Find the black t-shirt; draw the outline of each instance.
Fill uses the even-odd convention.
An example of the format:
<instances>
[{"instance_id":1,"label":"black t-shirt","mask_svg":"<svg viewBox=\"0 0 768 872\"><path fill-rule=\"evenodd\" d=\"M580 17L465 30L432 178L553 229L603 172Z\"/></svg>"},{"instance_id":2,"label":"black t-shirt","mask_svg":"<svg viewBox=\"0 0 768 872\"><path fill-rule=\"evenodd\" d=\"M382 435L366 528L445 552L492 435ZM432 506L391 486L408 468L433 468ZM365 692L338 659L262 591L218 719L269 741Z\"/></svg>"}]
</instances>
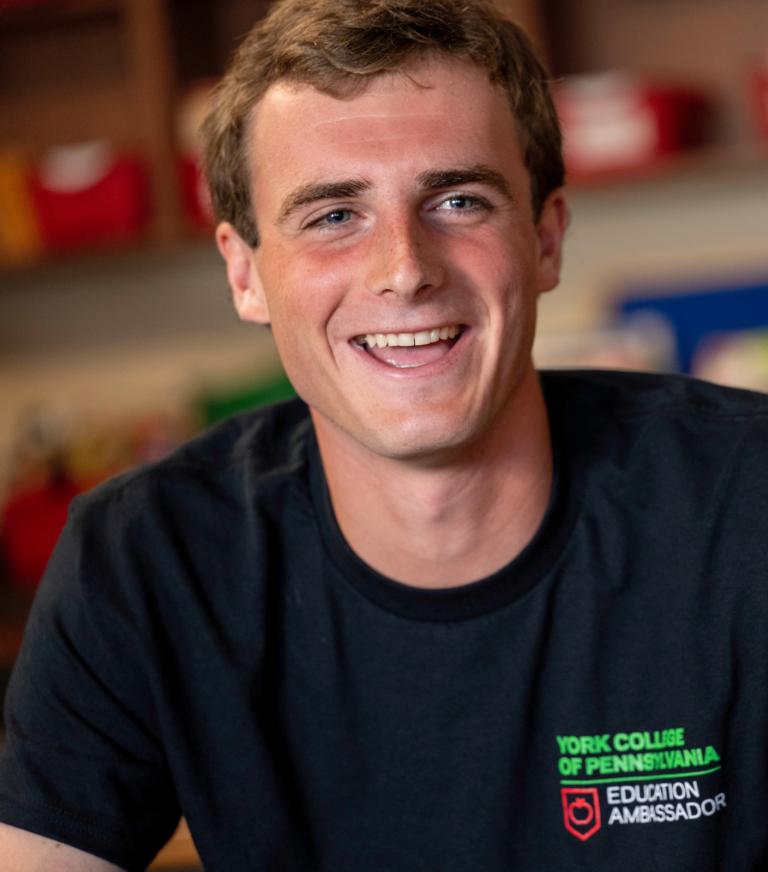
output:
<instances>
[{"instance_id":1,"label":"black t-shirt","mask_svg":"<svg viewBox=\"0 0 768 872\"><path fill-rule=\"evenodd\" d=\"M555 449L555 481L547 513L535 538L515 561L489 578L459 588L427 592L377 575L349 550L333 518L311 424L300 401L231 419L157 465L121 477L77 501L38 597L7 701L7 745L0 762L0 820L70 843L131 870L143 869L184 813L208 872L564 872L686 872L752 872L768 868L768 515L768 398L679 378L575 372L542 375Z\"/></svg>"}]
</instances>

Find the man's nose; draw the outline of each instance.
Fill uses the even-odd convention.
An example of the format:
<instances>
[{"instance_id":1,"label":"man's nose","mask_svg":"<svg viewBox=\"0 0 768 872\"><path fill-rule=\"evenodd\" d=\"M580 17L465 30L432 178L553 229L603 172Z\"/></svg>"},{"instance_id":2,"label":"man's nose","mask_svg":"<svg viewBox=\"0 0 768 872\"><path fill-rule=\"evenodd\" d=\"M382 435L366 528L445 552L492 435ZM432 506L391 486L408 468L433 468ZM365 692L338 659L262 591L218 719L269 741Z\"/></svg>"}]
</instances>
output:
<instances>
[{"instance_id":1,"label":"man's nose","mask_svg":"<svg viewBox=\"0 0 768 872\"><path fill-rule=\"evenodd\" d=\"M418 219L400 216L375 228L372 235L367 264L366 286L369 291L378 295L391 294L408 301L428 289L438 287L442 284L444 272L437 240L432 239L429 229L421 226Z\"/></svg>"}]
</instances>

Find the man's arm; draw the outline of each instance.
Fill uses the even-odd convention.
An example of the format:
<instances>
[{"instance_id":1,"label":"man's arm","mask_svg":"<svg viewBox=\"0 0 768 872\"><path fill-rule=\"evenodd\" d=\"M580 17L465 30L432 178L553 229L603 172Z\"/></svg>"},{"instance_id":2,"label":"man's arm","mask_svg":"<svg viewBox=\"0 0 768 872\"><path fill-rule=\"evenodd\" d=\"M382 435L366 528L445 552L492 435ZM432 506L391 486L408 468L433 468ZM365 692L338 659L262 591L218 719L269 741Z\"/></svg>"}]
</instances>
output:
<instances>
[{"instance_id":1,"label":"man's arm","mask_svg":"<svg viewBox=\"0 0 768 872\"><path fill-rule=\"evenodd\" d=\"M78 849L68 846L42 836L0 823L0 872L122 872L119 867Z\"/></svg>"},{"instance_id":2,"label":"man's arm","mask_svg":"<svg viewBox=\"0 0 768 872\"><path fill-rule=\"evenodd\" d=\"M144 615L144 591L133 581L139 570L129 565L144 566L125 541L125 530L113 513L124 509L121 499L110 511L110 499L96 499L85 520L75 505L37 593L5 699L5 740L0 751L0 821L22 831L0 831L0 872L76 870L99 872L146 868L175 831L181 812L155 716L153 683L152 631ZM27 833L41 833L53 841L46 842Z\"/></svg>"}]
</instances>

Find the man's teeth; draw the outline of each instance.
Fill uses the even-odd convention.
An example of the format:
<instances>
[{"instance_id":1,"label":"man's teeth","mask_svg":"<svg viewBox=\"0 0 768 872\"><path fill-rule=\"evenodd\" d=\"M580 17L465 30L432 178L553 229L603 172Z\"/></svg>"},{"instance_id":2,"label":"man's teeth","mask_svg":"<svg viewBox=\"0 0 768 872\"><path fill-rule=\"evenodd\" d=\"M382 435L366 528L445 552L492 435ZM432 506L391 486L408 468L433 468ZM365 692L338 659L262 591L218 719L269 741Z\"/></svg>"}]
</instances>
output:
<instances>
[{"instance_id":1,"label":"man's teeth","mask_svg":"<svg viewBox=\"0 0 768 872\"><path fill-rule=\"evenodd\" d=\"M460 332L459 326L454 325L411 333L382 333L368 334L357 338L359 344L366 345L371 348L423 346L455 338Z\"/></svg>"}]
</instances>

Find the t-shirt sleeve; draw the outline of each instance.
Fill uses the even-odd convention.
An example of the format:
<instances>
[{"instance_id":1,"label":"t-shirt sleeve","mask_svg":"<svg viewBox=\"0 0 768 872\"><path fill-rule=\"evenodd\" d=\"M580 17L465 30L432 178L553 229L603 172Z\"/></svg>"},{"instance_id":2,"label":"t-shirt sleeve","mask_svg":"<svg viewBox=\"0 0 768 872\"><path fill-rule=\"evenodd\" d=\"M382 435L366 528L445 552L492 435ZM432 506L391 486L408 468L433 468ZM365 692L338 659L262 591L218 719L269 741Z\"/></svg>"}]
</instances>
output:
<instances>
[{"instance_id":1,"label":"t-shirt sleeve","mask_svg":"<svg viewBox=\"0 0 768 872\"><path fill-rule=\"evenodd\" d=\"M69 844L130 870L143 870L172 833L181 815L162 745L153 694L153 673L147 644L142 642L141 598L128 589L121 570L130 556L115 556L117 546L98 507L90 504L90 512L73 509L38 592L8 691L5 709L6 739L0 758L0 821Z\"/></svg>"}]
</instances>

